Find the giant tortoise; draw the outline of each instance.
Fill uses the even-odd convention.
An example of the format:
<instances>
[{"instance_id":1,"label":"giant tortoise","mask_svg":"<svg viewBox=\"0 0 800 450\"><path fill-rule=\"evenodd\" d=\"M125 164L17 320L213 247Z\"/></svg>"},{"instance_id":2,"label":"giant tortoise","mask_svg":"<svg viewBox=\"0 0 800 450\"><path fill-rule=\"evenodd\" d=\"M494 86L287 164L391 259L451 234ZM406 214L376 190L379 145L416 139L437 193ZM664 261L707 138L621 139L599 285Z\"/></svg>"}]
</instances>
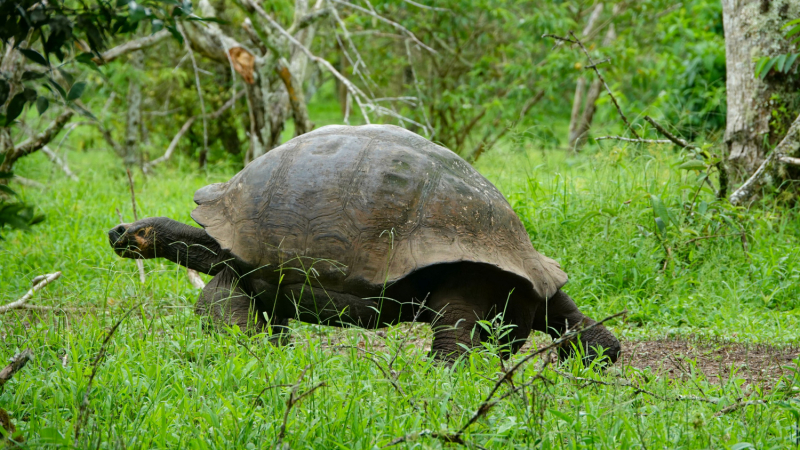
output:
<instances>
[{"instance_id":1,"label":"giant tortoise","mask_svg":"<svg viewBox=\"0 0 800 450\"><path fill-rule=\"evenodd\" d=\"M519 218L496 187L453 152L400 127L385 125L361 126L327 126L297 137L251 162L228 182L209 185L195 192L192 218L204 228L191 227L163 216L117 226L108 232L111 245L122 258L164 258L213 277L196 303L196 313L220 323L256 331L283 329L289 319L320 324L376 328L411 320L433 324L432 356L448 362L489 337L485 327L475 327L477 321L500 319L511 331L502 338L508 354L518 351L533 329L559 336L570 326L593 323L561 289L568 279L557 262L536 252ZM613 362L620 351L619 341L601 324L582 333L579 344L592 359L600 347Z\"/></svg>"}]
</instances>

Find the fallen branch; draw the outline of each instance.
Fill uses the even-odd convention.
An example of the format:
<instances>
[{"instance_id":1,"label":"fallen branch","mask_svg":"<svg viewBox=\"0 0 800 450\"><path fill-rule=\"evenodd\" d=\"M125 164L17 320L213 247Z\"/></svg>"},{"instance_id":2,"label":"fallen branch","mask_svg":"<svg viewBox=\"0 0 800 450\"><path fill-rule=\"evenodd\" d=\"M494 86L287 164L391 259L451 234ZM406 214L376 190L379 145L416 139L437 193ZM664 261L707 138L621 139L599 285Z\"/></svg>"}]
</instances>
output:
<instances>
[{"instance_id":1,"label":"fallen branch","mask_svg":"<svg viewBox=\"0 0 800 450\"><path fill-rule=\"evenodd\" d=\"M0 306L0 313L4 313L11 310L20 308L32 298L34 294L59 277L63 274L59 271L54 273L45 275L43 279L38 277L34 279L35 285L21 298L13 302L6 305Z\"/></svg>"},{"instance_id":2,"label":"fallen branch","mask_svg":"<svg viewBox=\"0 0 800 450\"><path fill-rule=\"evenodd\" d=\"M756 400L752 401L747 401L736 403L727 407L726 407L714 414L715 417L717 417L730 413L747 406L762 405L766 405L768 402L764 400Z\"/></svg>"},{"instance_id":3,"label":"fallen branch","mask_svg":"<svg viewBox=\"0 0 800 450\"><path fill-rule=\"evenodd\" d=\"M170 36L171 34L166 28L149 36L127 42L126 43L113 48L101 54L99 58L97 57L92 59L96 64L101 65L108 63L128 53L150 47Z\"/></svg>"},{"instance_id":4,"label":"fallen branch","mask_svg":"<svg viewBox=\"0 0 800 450\"><path fill-rule=\"evenodd\" d=\"M618 136L602 136L595 138L596 141L607 140L615 140L629 142L637 143L660 144L670 144L674 143L670 140L666 140L640 139L627 138Z\"/></svg>"},{"instance_id":5,"label":"fallen branch","mask_svg":"<svg viewBox=\"0 0 800 450\"><path fill-rule=\"evenodd\" d=\"M800 144L800 114L790 126L785 136L772 152L765 160L752 176L729 197L730 204L739 205L754 194L757 189L763 184L762 178L771 167L776 160L780 161L781 158L789 158L785 155L792 150L796 151Z\"/></svg>"},{"instance_id":6,"label":"fallen branch","mask_svg":"<svg viewBox=\"0 0 800 450\"><path fill-rule=\"evenodd\" d=\"M29 361L33 359L33 354L32 350L28 348L10 358L10 363L0 371L0 389L13 377L15 373L22 369L27 363Z\"/></svg>"},{"instance_id":7,"label":"fallen branch","mask_svg":"<svg viewBox=\"0 0 800 450\"><path fill-rule=\"evenodd\" d=\"M569 330L551 343L527 355L509 369L503 372L497 380L489 393L481 403L467 422L455 433L435 433L425 434L447 443L455 443L467 446L469 444L462 438L467 429L485 415L502 400L531 385L538 380L544 380L543 376L544 370L552 360L547 359L541 371L529 381L512 388L496 399L494 397L502 385L513 380L514 373L528 362L537 356L558 348L565 344L570 342L579 335L608 321L626 314L627 309L605 318L588 326L578 326L574 329ZM392 440L381 448L390 447L422 435L421 433L412 433Z\"/></svg>"},{"instance_id":8,"label":"fallen branch","mask_svg":"<svg viewBox=\"0 0 800 450\"><path fill-rule=\"evenodd\" d=\"M79 178L71 171L66 162L61 159L55 152L46 145L41 149L44 154L49 158L51 162L58 166L67 176L70 180L75 181L79 181Z\"/></svg>"}]
</instances>

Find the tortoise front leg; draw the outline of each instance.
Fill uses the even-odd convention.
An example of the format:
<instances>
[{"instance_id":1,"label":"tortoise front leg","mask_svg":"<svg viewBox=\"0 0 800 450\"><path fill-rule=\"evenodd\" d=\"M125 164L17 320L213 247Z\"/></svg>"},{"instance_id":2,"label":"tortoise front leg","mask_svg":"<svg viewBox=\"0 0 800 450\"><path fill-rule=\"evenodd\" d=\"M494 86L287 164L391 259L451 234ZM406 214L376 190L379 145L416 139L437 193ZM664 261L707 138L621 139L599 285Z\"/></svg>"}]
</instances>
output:
<instances>
[{"instance_id":1,"label":"tortoise front leg","mask_svg":"<svg viewBox=\"0 0 800 450\"><path fill-rule=\"evenodd\" d=\"M226 268L217 274L204 288L195 307L195 313L200 316L208 318L211 326L225 325L230 326L236 325L243 331L250 334L268 331L268 324L262 313L257 307L255 299L244 288L240 279L231 268Z\"/></svg>"},{"instance_id":2,"label":"tortoise front leg","mask_svg":"<svg viewBox=\"0 0 800 450\"><path fill-rule=\"evenodd\" d=\"M430 355L437 360L451 364L467 351L480 345L481 332L475 326L478 321L484 318L487 307L478 299L474 298L475 292L470 293L467 289L452 286L440 289L432 293L427 306L433 315L431 322L433 333L433 338Z\"/></svg>"},{"instance_id":3,"label":"tortoise front leg","mask_svg":"<svg viewBox=\"0 0 800 450\"><path fill-rule=\"evenodd\" d=\"M559 289L552 297L538 307L533 322L533 329L548 333L554 340L566 332L580 325L585 327L597 322L580 312L575 303L569 296ZM589 362L597 357L599 347L604 349L603 354L609 358L612 363L616 361L621 351L620 343L610 331L601 324L580 334L580 345ZM563 345L559 351L560 358L565 358L572 355L573 349L569 342Z\"/></svg>"}]
</instances>

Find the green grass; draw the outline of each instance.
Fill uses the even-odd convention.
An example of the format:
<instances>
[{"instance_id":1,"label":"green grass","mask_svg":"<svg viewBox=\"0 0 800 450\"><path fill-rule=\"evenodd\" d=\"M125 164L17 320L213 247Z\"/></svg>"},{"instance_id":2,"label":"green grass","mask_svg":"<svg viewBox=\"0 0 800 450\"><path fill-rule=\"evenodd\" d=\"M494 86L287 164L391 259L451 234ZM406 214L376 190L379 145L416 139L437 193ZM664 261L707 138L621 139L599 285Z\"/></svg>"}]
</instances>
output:
<instances>
[{"instance_id":1,"label":"green grass","mask_svg":"<svg viewBox=\"0 0 800 450\"><path fill-rule=\"evenodd\" d=\"M453 433L466 423L491 389L500 371L492 349L472 354L458 371L431 364L417 340L401 347L407 326L389 328L385 340L373 331L294 324L294 342L290 347L271 347L264 338L202 331L192 309L198 292L190 286L182 269L166 261L146 260L147 282L140 285L135 263L115 257L104 233L117 223L115 207L130 221L132 214L127 179L117 160L104 151L68 152L70 165L82 181L70 183L39 154L19 163L17 174L48 183L45 189L19 188L48 218L30 233L10 232L0 246L0 305L22 296L34 276L59 270L65 275L35 296L31 304L92 309L70 314L18 311L0 316L0 356L4 359L29 346L36 356L0 393L0 406L9 412L30 448L70 448L92 364L110 327L130 308L137 306L112 337L89 394L88 418L76 447L82 448L273 448L280 432L291 387L274 385L294 384L307 366L298 394L322 381L326 384L291 408L283 441L293 448L377 448L411 432ZM599 318L627 309L628 318L611 322L611 328L624 341L665 336L709 336L744 342L797 343L800 294L799 218L796 210L765 203L752 212L731 210L703 191L704 213L685 213L697 187L696 174L674 168L682 159L670 149L615 148L576 156L557 151L541 151L525 139L487 153L477 167L509 197L539 251L560 261L572 279L565 289L589 315ZM751 448L785 448L796 445L798 408L794 380L785 380L775 389L744 383L733 367L726 383L711 383L700 371L681 381L620 364L602 374L582 367L575 359L558 368L575 376L596 378L611 385L584 385L546 369L524 394L508 396L466 430L465 441L488 448ZM192 162L179 157L147 179L136 176L139 216L165 215L191 224L192 193L203 185L228 179L234 171L224 162L198 174ZM673 220L662 236L655 225L652 194L658 197ZM769 405L748 407L716 417L715 413L741 399L768 399ZM425 435L396 448L443 448L451 445ZM396 353L399 393L380 371ZM515 377L518 386L540 373L542 363L538 358ZM371 360L352 347L381 344ZM717 403L674 400L681 395L704 397ZM658 397L624 386L626 379ZM696 237L737 234L688 243ZM742 229L749 245L743 250Z\"/></svg>"}]
</instances>

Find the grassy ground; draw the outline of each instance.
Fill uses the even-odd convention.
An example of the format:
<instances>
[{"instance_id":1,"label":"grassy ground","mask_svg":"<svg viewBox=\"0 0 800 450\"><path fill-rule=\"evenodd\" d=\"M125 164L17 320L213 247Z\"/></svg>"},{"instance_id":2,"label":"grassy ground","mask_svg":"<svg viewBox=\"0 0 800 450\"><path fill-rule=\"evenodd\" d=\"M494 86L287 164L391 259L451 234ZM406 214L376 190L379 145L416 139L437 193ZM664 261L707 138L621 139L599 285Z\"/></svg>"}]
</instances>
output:
<instances>
[{"instance_id":1,"label":"grassy ground","mask_svg":"<svg viewBox=\"0 0 800 450\"><path fill-rule=\"evenodd\" d=\"M456 432L467 445L491 448L785 448L797 445L800 410L792 361L783 361L786 377L762 383L746 382L738 367L720 364L718 377L699 370L704 354L689 355L680 376L623 361L602 374L573 361L544 368L545 356L534 358L494 395L497 404L469 423L496 384L500 365L491 348L472 354L458 371L433 365L425 358L426 329L402 325L379 332L295 324L293 345L280 348L268 345L263 337L203 332L191 310L198 293L189 283L183 269L162 261L145 261L147 282L140 284L135 264L115 257L104 233L118 222L115 207L129 220L132 214L126 175L112 155L96 151L67 153L80 182L70 182L40 155L27 158L18 165L17 174L46 183L47 189L19 188L48 218L31 233L11 232L0 246L0 305L15 300L29 288L32 277L60 269L65 275L36 296L32 304L81 309L77 312L16 311L0 316L0 357L5 359L29 346L36 356L0 393L0 407L8 411L29 448L272 448L280 441L294 448L378 448L410 434L397 448L443 448ZM572 279L565 289L592 317L599 318L627 309L628 316L609 323L624 344L669 337L790 345L797 343L800 290L799 221L797 211L766 204L754 211L732 210L703 189L690 207L698 187L697 172L677 169L683 158L669 149L608 148L595 154L575 155L540 150L523 136L516 142L486 154L477 167L504 192L525 223L537 250L560 261ZM165 215L189 223L194 189L226 179L234 172L225 164L200 174L180 157L146 180L136 175L139 216ZM113 324L140 302L114 334L83 404L95 358ZM287 402L322 384L287 410ZM767 404L735 407L744 401L766 400Z\"/></svg>"}]
</instances>

